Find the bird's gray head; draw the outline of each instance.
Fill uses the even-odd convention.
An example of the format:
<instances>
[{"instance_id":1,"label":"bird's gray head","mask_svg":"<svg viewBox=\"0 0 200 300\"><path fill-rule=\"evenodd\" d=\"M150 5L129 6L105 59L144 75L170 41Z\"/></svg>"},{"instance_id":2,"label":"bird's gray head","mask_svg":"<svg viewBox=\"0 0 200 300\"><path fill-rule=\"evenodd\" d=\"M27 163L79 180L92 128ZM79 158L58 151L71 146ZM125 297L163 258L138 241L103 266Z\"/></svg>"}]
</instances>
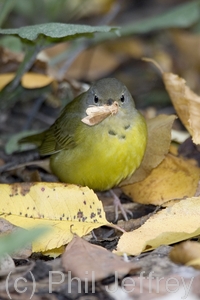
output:
<instances>
[{"instance_id":1,"label":"bird's gray head","mask_svg":"<svg viewBox=\"0 0 200 300\"><path fill-rule=\"evenodd\" d=\"M87 104L90 105L94 105L98 106L105 105L112 105L114 101L118 101L119 107L127 106L131 105L130 106L134 107L134 102L130 93L124 84L118 80L114 78L106 78L97 81L91 85L91 86L87 93Z\"/></svg>"}]
</instances>

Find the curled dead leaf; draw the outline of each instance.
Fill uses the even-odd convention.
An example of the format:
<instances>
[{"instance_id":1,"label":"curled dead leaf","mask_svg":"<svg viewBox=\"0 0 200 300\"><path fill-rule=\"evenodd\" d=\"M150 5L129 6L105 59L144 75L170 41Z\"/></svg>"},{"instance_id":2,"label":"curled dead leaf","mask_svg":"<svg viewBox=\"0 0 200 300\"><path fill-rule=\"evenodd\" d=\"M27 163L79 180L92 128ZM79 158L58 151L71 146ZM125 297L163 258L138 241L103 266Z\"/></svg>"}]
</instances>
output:
<instances>
[{"instance_id":1,"label":"curled dead leaf","mask_svg":"<svg viewBox=\"0 0 200 300\"><path fill-rule=\"evenodd\" d=\"M182 122L190 133L192 135L194 134L192 126L190 126L190 123L195 116L193 113L194 113L193 109L197 109L196 105L199 103L199 109L200 107L200 97L199 97L189 89L186 85L186 81L182 78L175 74L169 73L163 73L163 80L170 97L178 115ZM192 115L191 114L192 111Z\"/></svg>"},{"instance_id":2,"label":"curled dead leaf","mask_svg":"<svg viewBox=\"0 0 200 300\"><path fill-rule=\"evenodd\" d=\"M173 123L176 118L176 115L160 115L147 121L148 137L147 146L143 160L140 166L133 175L129 178L121 182L120 185L121 186L129 185L143 180L149 175L151 171L159 165L165 157L166 154L168 153L171 141L171 130Z\"/></svg>"},{"instance_id":3,"label":"curled dead leaf","mask_svg":"<svg viewBox=\"0 0 200 300\"><path fill-rule=\"evenodd\" d=\"M194 143L196 144L200 144L200 121L199 123L200 115L200 97L196 94L186 85L186 81L182 78L175 74L171 73L165 73L155 61L151 59L146 58L143 60L152 62L162 73L163 81L165 85L167 92L168 92L174 107L179 117L186 128L191 135Z\"/></svg>"}]
</instances>

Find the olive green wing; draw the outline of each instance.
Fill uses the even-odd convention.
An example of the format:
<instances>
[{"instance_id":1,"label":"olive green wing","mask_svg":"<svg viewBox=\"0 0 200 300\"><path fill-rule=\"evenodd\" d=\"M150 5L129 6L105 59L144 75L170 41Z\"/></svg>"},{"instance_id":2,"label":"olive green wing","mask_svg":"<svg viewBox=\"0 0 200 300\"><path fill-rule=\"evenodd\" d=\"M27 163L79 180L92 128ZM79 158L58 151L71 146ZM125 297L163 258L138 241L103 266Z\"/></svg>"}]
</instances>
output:
<instances>
[{"instance_id":1,"label":"olive green wing","mask_svg":"<svg viewBox=\"0 0 200 300\"><path fill-rule=\"evenodd\" d=\"M41 155L51 155L65 149L66 150L75 147L76 144L74 140L74 136L73 131L70 125L70 123L65 122L65 126L69 126L68 127L62 128L62 124L61 124L56 121L45 133L44 139L39 147L39 151Z\"/></svg>"},{"instance_id":2,"label":"olive green wing","mask_svg":"<svg viewBox=\"0 0 200 300\"><path fill-rule=\"evenodd\" d=\"M84 108L81 108L80 102L82 98L83 94L79 96L64 108L60 116L50 128L45 132L43 140L39 147L39 151L41 155L51 155L60 151L70 149L75 147L77 143L76 132L77 134L77 129L81 127L83 123L81 122L82 116L84 113Z\"/></svg>"},{"instance_id":3,"label":"olive green wing","mask_svg":"<svg viewBox=\"0 0 200 300\"><path fill-rule=\"evenodd\" d=\"M70 122L70 119L63 120L59 118L50 128L43 132L22 138L17 142L20 144L28 143L35 144L38 148L40 155L51 155L64 149L67 149L75 147L76 143L74 139L75 125L76 122L77 124L77 120L74 122Z\"/></svg>"},{"instance_id":4,"label":"olive green wing","mask_svg":"<svg viewBox=\"0 0 200 300\"><path fill-rule=\"evenodd\" d=\"M35 144L38 148L41 155L51 155L60 151L70 149L75 147L79 138L77 137L81 135L81 126L85 125L80 121L85 115L86 108L83 102L82 103L84 96L85 92L77 97L63 109L60 116L50 128L43 132L23 138L18 143L31 143Z\"/></svg>"}]
</instances>

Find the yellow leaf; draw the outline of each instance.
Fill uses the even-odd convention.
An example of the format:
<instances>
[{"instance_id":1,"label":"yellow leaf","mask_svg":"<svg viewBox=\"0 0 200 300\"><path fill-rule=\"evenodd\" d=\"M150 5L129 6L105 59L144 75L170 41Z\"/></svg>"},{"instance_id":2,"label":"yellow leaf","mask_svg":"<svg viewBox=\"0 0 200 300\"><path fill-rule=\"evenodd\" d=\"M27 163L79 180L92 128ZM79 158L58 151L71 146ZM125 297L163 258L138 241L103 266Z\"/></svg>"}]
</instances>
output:
<instances>
[{"instance_id":1,"label":"yellow leaf","mask_svg":"<svg viewBox=\"0 0 200 300\"><path fill-rule=\"evenodd\" d=\"M9 83L12 81L15 76L15 73L3 73L5 74L0 74L0 91Z\"/></svg>"},{"instance_id":2,"label":"yellow leaf","mask_svg":"<svg viewBox=\"0 0 200 300\"><path fill-rule=\"evenodd\" d=\"M176 263L183 264L190 266L192 266L195 268L200 269L200 245L198 242L192 241L186 241L174 246L172 250L170 251L169 256L172 261Z\"/></svg>"},{"instance_id":3,"label":"yellow leaf","mask_svg":"<svg viewBox=\"0 0 200 300\"><path fill-rule=\"evenodd\" d=\"M173 205L173 207L166 208L149 218L144 225L132 232L124 233L121 237L118 244L116 252L119 254L123 253L127 253L131 255L137 255L143 251L151 250L160 246L161 245L167 245L175 243L189 238L194 237L200 234L200 197L194 197L185 199Z\"/></svg>"},{"instance_id":4,"label":"yellow leaf","mask_svg":"<svg viewBox=\"0 0 200 300\"><path fill-rule=\"evenodd\" d=\"M106 219L102 204L93 191L86 187L79 187L75 185L70 185L59 183L40 183L29 183L5 184L0 184L0 208L1 218L3 218L15 225L26 229L40 225L49 226L52 230L33 243L33 252L42 252L57 248L70 242L74 233L80 236L85 235L95 228L97 228L103 225L109 225Z\"/></svg>"},{"instance_id":5,"label":"yellow leaf","mask_svg":"<svg viewBox=\"0 0 200 300\"><path fill-rule=\"evenodd\" d=\"M30 73L27 73L22 76L21 83L23 87L29 89L40 88L48 85L54 81L54 79L46 75L42 74L29 72ZM16 74L14 73L6 73L4 74L0 74L0 91L9 83L13 80Z\"/></svg>"},{"instance_id":6,"label":"yellow leaf","mask_svg":"<svg viewBox=\"0 0 200 300\"><path fill-rule=\"evenodd\" d=\"M190 197L194 196L197 189L198 183L200 176L200 168L197 167L191 164L190 161L179 158L172 155L168 154L159 166L153 170L149 176L142 181L135 183L131 185L124 186L122 189L124 193L131 197L136 202L144 204L149 204L160 205L170 200L175 199L181 199L184 197Z\"/></svg>"},{"instance_id":7,"label":"yellow leaf","mask_svg":"<svg viewBox=\"0 0 200 300\"><path fill-rule=\"evenodd\" d=\"M144 157L142 162L139 168L134 173L130 178L126 179L120 183L120 186L129 185L133 183L138 182L145 179L149 175L151 171L159 165L165 157L166 154L168 153L171 141L171 131L172 125L176 117L175 115L160 115L147 121L148 135L147 145Z\"/></svg>"},{"instance_id":8,"label":"yellow leaf","mask_svg":"<svg viewBox=\"0 0 200 300\"><path fill-rule=\"evenodd\" d=\"M197 269L200 269L200 258L196 258L198 259L194 259L188 262L187 265L187 266L191 266Z\"/></svg>"},{"instance_id":9,"label":"yellow leaf","mask_svg":"<svg viewBox=\"0 0 200 300\"><path fill-rule=\"evenodd\" d=\"M65 250L65 246L64 245L58 248L51 249L43 252L41 253L45 256L48 256L52 258L55 258L62 254Z\"/></svg>"},{"instance_id":10,"label":"yellow leaf","mask_svg":"<svg viewBox=\"0 0 200 300\"><path fill-rule=\"evenodd\" d=\"M23 75L21 81L23 87L28 89L32 89L39 88L46 86L53 82L54 79L53 78L46 75L37 73L30 72Z\"/></svg>"}]
</instances>

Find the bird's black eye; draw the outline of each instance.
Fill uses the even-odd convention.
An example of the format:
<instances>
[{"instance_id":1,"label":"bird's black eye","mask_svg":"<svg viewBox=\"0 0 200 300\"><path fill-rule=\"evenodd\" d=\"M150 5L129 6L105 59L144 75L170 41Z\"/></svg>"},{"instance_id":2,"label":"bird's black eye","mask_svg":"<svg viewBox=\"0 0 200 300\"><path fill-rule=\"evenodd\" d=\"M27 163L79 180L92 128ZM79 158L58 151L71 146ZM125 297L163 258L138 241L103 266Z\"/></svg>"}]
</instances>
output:
<instances>
[{"instance_id":1,"label":"bird's black eye","mask_svg":"<svg viewBox=\"0 0 200 300\"><path fill-rule=\"evenodd\" d=\"M123 93L120 99L123 104L125 100L125 99Z\"/></svg>"},{"instance_id":2,"label":"bird's black eye","mask_svg":"<svg viewBox=\"0 0 200 300\"><path fill-rule=\"evenodd\" d=\"M97 95L95 95L94 98L94 102L97 103L99 102L99 99Z\"/></svg>"}]
</instances>

